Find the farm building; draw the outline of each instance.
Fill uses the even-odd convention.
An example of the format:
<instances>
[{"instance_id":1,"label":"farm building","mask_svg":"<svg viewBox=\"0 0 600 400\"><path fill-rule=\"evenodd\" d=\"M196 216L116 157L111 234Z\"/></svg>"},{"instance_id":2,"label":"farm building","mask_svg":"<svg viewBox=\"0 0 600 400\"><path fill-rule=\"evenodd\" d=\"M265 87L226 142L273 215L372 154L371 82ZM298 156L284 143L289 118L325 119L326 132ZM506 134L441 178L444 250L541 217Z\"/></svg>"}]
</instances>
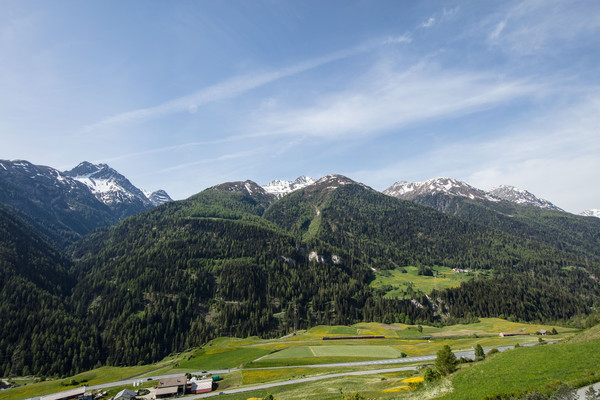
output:
<instances>
[{"instance_id":1,"label":"farm building","mask_svg":"<svg viewBox=\"0 0 600 400\"><path fill-rule=\"evenodd\" d=\"M186 375L176 377L161 379L156 387L156 398L163 398L176 396L185 394L186 390L187 382Z\"/></svg>"},{"instance_id":2,"label":"farm building","mask_svg":"<svg viewBox=\"0 0 600 400\"><path fill-rule=\"evenodd\" d=\"M76 388L40 397L40 400L74 400L81 399L85 398L85 386Z\"/></svg>"},{"instance_id":3,"label":"farm building","mask_svg":"<svg viewBox=\"0 0 600 400\"><path fill-rule=\"evenodd\" d=\"M189 390L190 393L194 394L205 393L213 391L213 379L201 379L201 380L194 377L190 380L191 386Z\"/></svg>"}]
</instances>

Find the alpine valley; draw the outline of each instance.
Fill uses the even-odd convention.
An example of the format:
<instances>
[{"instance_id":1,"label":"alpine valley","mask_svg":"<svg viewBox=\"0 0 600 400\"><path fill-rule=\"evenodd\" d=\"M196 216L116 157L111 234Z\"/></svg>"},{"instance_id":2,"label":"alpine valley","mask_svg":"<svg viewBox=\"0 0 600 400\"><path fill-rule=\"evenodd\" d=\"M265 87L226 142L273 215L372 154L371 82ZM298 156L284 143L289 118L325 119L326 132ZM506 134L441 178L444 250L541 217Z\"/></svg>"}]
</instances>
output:
<instances>
[{"instance_id":1,"label":"alpine valley","mask_svg":"<svg viewBox=\"0 0 600 400\"><path fill-rule=\"evenodd\" d=\"M275 181L263 187L252 181L222 183L181 201L172 201L165 191L145 192L107 165L84 162L66 173L24 161L0 161L0 375L66 376L104 365L134 365L155 362L168 355L201 345L216 337L277 337L318 325L345 325L364 321L436 325L468 322L479 317L502 317L517 321L565 323L592 311L600 298L600 219L571 214L525 191L505 186L487 192L446 177L419 183L398 182L382 193L341 175L328 175L318 180L302 177L293 182ZM474 272L473 277L456 286L428 292L416 289L402 296L390 296L388 288L372 285L378 277L411 266L426 276L439 266Z\"/></svg>"}]
</instances>

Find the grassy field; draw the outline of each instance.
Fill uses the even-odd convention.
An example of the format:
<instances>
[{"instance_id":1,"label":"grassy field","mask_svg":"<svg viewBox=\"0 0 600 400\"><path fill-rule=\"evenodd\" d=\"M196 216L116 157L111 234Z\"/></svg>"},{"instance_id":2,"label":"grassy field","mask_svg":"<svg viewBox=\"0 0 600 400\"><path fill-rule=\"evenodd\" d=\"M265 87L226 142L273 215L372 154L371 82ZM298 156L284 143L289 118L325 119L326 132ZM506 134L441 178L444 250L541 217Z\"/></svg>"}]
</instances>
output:
<instances>
[{"instance_id":1,"label":"grassy field","mask_svg":"<svg viewBox=\"0 0 600 400\"><path fill-rule=\"evenodd\" d=\"M179 364L178 370L193 371L198 371L214 369L233 368L237 368L243 364L269 354L271 350L255 347L248 347L234 348L226 347L224 348L210 348L201 350L192 355L190 359L182 360Z\"/></svg>"},{"instance_id":2,"label":"grassy field","mask_svg":"<svg viewBox=\"0 0 600 400\"><path fill-rule=\"evenodd\" d=\"M440 398L445 400L456 399L478 399L488 395L536 389L540 391L551 392L556 386L559 381L566 382L576 386L580 384L600 381L600 340L585 342L538 346L527 348L520 348L497 354L482 363L468 367L452 376L452 382L453 392ZM588 378L592 381L587 382Z\"/></svg>"},{"instance_id":3,"label":"grassy field","mask_svg":"<svg viewBox=\"0 0 600 400\"><path fill-rule=\"evenodd\" d=\"M472 273L458 273L447 267L438 266L430 267L434 272L434 276L430 276L418 275L418 268L411 266L383 271L376 273L376 278L370 285L375 288L389 288L385 296L391 298L396 297L403 298L410 287L417 291L425 293L429 293L434 289L442 289L459 286L461 282L467 281L476 277L482 277L486 276L484 272L479 271Z\"/></svg>"},{"instance_id":4,"label":"grassy field","mask_svg":"<svg viewBox=\"0 0 600 400\"><path fill-rule=\"evenodd\" d=\"M468 349L478 343L487 348L535 342L538 336L521 336L501 338L497 334L502 331L533 333L542 329L551 330L554 326L524 324L491 318L482 319L478 323L443 327L422 326L420 331L418 327L401 324L361 323L350 326L319 326L279 339L264 340L256 337L242 338L221 338L213 340L201 348L191 350L153 365L130 367L105 367L64 379L36 383L0 392L0 399L20 399L68 389L74 387L62 385L73 380L86 386L125 379L136 375L140 377L238 367L263 368L342 362L373 359L396 358L406 353L409 357L434 354L446 343L455 350ZM288 379L294 376L322 374L317 368L293 368L285 372L278 370L249 370L227 375L220 387L232 387L253 382L266 381L272 379ZM386 339L322 341L322 336L341 336L384 335ZM559 334L553 338L561 339L573 334L573 330L557 327ZM372 377L364 382L369 387ZM390 395L394 392L386 392L385 396ZM431 340L423 339L427 335Z\"/></svg>"},{"instance_id":5,"label":"grassy field","mask_svg":"<svg viewBox=\"0 0 600 400\"><path fill-rule=\"evenodd\" d=\"M267 390L252 391L239 394L225 395L219 396L219 399L233 400L261 399L268 394L273 394L275 398L282 400L299 400L303 399L310 400L339 400L341 397L341 392L345 393L358 392L364 397L368 399L374 398L383 399L393 399L397 398L398 394L408 390L410 384L414 377L414 374L410 372L393 373L358 376L351 376L339 378L328 379L307 384L297 384L278 387Z\"/></svg>"}]
</instances>

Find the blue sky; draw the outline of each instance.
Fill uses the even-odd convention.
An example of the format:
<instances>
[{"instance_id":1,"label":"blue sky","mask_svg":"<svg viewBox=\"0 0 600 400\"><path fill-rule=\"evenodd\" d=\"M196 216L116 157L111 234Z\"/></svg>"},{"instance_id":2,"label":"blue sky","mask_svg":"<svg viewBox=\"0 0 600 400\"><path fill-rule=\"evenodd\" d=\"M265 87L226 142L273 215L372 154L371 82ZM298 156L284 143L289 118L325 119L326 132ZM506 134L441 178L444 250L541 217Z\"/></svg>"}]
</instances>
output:
<instances>
[{"instance_id":1,"label":"blue sky","mask_svg":"<svg viewBox=\"0 0 600 400\"><path fill-rule=\"evenodd\" d=\"M420 181L440 176L456 177L484 190L504 183L526 189L573 213L600 206L600 4L596 0L582 1L525 0L521 1L251 1L63 1L0 0L0 159L20 159L68 170L83 160L108 163L144 190L165 189L178 200L221 182L251 179L262 185L272 180L340 173L382 191L397 180Z\"/></svg>"}]
</instances>

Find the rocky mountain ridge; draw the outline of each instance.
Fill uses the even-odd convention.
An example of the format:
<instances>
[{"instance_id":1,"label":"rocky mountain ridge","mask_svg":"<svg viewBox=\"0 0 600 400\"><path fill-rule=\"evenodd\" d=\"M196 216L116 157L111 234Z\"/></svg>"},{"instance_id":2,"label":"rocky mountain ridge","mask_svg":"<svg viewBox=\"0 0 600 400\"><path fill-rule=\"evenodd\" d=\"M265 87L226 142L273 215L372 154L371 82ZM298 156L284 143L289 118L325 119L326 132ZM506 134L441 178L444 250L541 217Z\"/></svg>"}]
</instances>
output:
<instances>
[{"instance_id":1,"label":"rocky mountain ridge","mask_svg":"<svg viewBox=\"0 0 600 400\"><path fill-rule=\"evenodd\" d=\"M484 200L494 202L505 201L519 205L532 206L547 210L564 211L547 200L539 198L526 190L520 189L513 186L503 185L495 187L489 191L485 191L474 187L462 181L457 180L453 178L443 177L420 182L412 182L400 181L395 183L382 193L405 200L414 200L425 197L438 195L442 195L450 197L461 197L473 200Z\"/></svg>"},{"instance_id":2,"label":"rocky mountain ridge","mask_svg":"<svg viewBox=\"0 0 600 400\"><path fill-rule=\"evenodd\" d=\"M580 214L580 215L585 216L590 216L600 218L600 209L589 209L591 210L586 210L581 213Z\"/></svg>"},{"instance_id":3,"label":"rocky mountain ridge","mask_svg":"<svg viewBox=\"0 0 600 400\"><path fill-rule=\"evenodd\" d=\"M123 218L146 210L172 200L167 193L163 190L152 192L143 191L135 186L124 176L106 164L94 164L84 161L74 168L64 172L64 174L86 185L99 201L105 204L118 214L119 218Z\"/></svg>"}]
</instances>

